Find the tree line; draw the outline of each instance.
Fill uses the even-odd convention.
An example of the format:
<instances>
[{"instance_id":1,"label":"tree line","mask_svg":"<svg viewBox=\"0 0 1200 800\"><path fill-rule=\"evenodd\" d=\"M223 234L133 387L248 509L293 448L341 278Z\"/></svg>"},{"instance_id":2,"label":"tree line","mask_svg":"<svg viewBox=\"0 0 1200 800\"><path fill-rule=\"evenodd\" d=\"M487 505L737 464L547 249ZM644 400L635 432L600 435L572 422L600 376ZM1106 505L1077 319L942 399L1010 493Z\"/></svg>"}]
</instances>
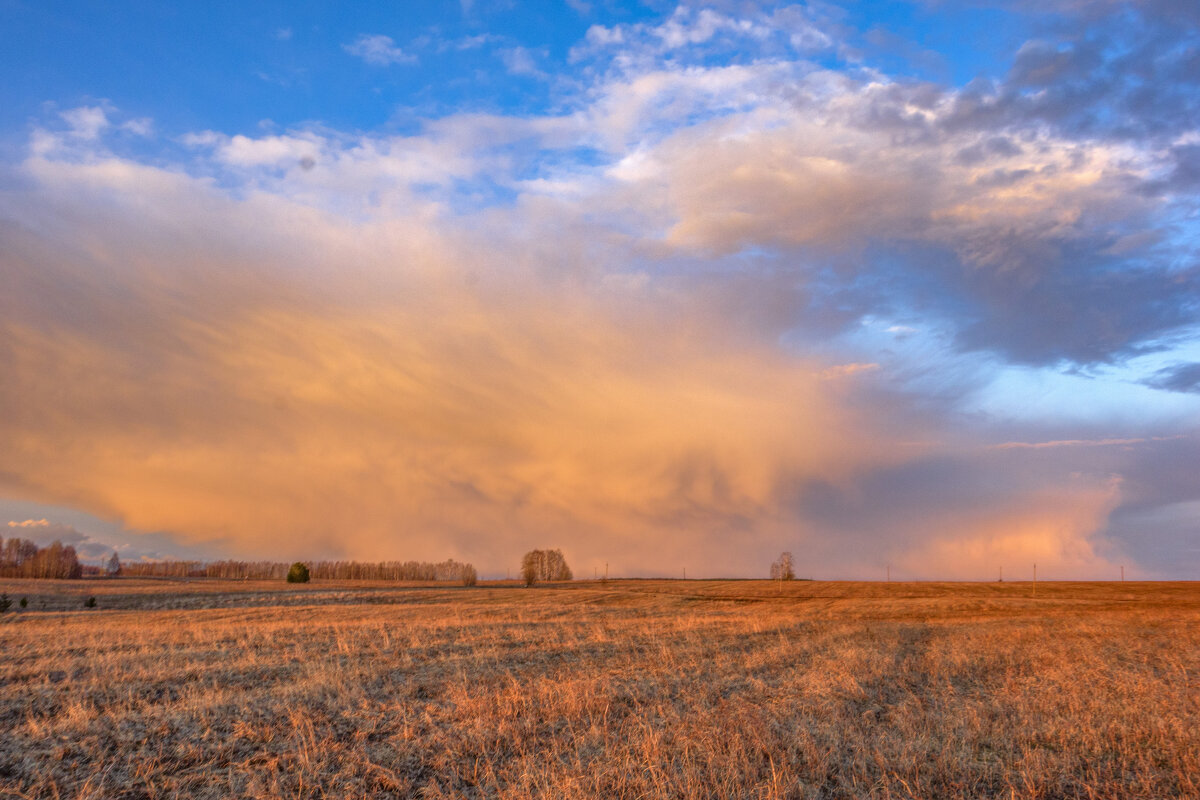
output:
<instances>
[{"instance_id":1,"label":"tree line","mask_svg":"<svg viewBox=\"0 0 1200 800\"><path fill-rule=\"evenodd\" d=\"M340 580L419 581L460 581L472 586L476 579L476 571L473 565L450 559L442 562L394 561L377 562L337 561L304 562L312 579ZM242 561L226 560L209 562L182 560L128 563L122 565L122 573L127 576L244 579L285 579L291 567L290 563L267 561Z\"/></svg>"},{"instance_id":2,"label":"tree line","mask_svg":"<svg viewBox=\"0 0 1200 800\"><path fill-rule=\"evenodd\" d=\"M0 577L52 579L76 579L82 576L83 570L74 547L56 541L45 547L39 547L34 542L15 537L7 540L0 539Z\"/></svg>"}]
</instances>

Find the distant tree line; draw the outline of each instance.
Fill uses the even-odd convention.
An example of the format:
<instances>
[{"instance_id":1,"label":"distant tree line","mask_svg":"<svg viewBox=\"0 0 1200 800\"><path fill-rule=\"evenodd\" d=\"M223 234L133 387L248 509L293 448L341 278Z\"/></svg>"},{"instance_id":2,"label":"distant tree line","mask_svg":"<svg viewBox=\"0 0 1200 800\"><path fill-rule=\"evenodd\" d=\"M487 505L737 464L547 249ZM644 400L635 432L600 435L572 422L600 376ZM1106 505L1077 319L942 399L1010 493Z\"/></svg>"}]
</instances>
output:
<instances>
[{"instance_id":1,"label":"distant tree line","mask_svg":"<svg viewBox=\"0 0 1200 800\"><path fill-rule=\"evenodd\" d=\"M367 562L349 561L320 561L307 563L309 576L313 579L399 581L459 581L473 586L477 578L475 567L451 559L439 563L408 561ZM210 562L181 560L126 563L121 565L122 575L142 577L200 577L234 579L285 579L291 567L290 563L266 561L241 561L227 560Z\"/></svg>"},{"instance_id":2,"label":"distant tree line","mask_svg":"<svg viewBox=\"0 0 1200 800\"><path fill-rule=\"evenodd\" d=\"M568 581L573 579L573 575L561 551L557 549L551 550L544 550L536 549L526 553L522 560L522 577L526 585L530 586L539 581Z\"/></svg>"},{"instance_id":3,"label":"distant tree line","mask_svg":"<svg viewBox=\"0 0 1200 800\"><path fill-rule=\"evenodd\" d=\"M35 542L14 537L7 540L0 539L0 577L52 579L76 579L82 576L83 570L74 547L56 541L45 547L39 548Z\"/></svg>"}]
</instances>

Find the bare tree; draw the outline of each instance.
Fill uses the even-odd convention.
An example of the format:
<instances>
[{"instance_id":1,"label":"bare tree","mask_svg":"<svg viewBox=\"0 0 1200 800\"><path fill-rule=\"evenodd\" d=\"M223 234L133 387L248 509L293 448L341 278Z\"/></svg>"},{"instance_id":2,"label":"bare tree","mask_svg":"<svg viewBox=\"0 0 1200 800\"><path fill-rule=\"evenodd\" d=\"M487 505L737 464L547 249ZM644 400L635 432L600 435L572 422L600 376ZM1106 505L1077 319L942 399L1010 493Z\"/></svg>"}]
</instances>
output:
<instances>
[{"instance_id":1,"label":"bare tree","mask_svg":"<svg viewBox=\"0 0 1200 800\"><path fill-rule=\"evenodd\" d=\"M536 549L526 553L523 558L521 570L523 580L528 587L539 581L568 581L573 579L573 574L566 562L561 550L544 550Z\"/></svg>"},{"instance_id":2,"label":"bare tree","mask_svg":"<svg viewBox=\"0 0 1200 800\"><path fill-rule=\"evenodd\" d=\"M770 576L772 580L791 580L795 579L794 563L792 554L788 551L784 551L776 561L771 564Z\"/></svg>"},{"instance_id":3,"label":"bare tree","mask_svg":"<svg viewBox=\"0 0 1200 800\"><path fill-rule=\"evenodd\" d=\"M121 564L117 552L114 551L112 556L107 563L105 569L105 576L114 577L121 575L122 570Z\"/></svg>"},{"instance_id":4,"label":"bare tree","mask_svg":"<svg viewBox=\"0 0 1200 800\"><path fill-rule=\"evenodd\" d=\"M75 579L82 576L82 569L73 546L64 546L60 541L56 541L44 548L39 548L36 543L18 538L11 538L4 543L3 549L0 553L0 576L11 577L50 579Z\"/></svg>"}]
</instances>

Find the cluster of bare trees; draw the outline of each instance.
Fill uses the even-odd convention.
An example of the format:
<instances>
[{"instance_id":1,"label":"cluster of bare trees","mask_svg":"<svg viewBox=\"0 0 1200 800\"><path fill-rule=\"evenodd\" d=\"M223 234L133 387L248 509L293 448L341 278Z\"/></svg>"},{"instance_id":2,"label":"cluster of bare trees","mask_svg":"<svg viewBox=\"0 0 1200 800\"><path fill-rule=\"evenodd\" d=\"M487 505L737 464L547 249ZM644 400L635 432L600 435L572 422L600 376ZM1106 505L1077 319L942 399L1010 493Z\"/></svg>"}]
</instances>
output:
<instances>
[{"instance_id":1,"label":"cluster of bare trees","mask_svg":"<svg viewBox=\"0 0 1200 800\"><path fill-rule=\"evenodd\" d=\"M527 587L539 581L567 581L573 579L573 575L561 551L557 549L551 550L535 550L526 553L522 560L522 577Z\"/></svg>"},{"instance_id":2,"label":"cluster of bare trees","mask_svg":"<svg viewBox=\"0 0 1200 800\"><path fill-rule=\"evenodd\" d=\"M795 576L793 556L790 552L786 551L781 553L779 558L771 564L770 574L771 580L794 580Z\"/></svg>"},{"instance_id":3,"label":"cluster of bare trees","mask_svg":"<svg viewBox=\"0 0 1200 800\"><path fill-rule=\"evenodd\" d=\"M72 579L81 578L83 571L74 548L57 541L44 548L39 548L34 542L14 537L5 541L0 538L0 577L38 578L45 579Z\"/></svg>"},{"instance_id":4,"label":"cluster of bare trees","mask_svg":"<svg viewBox=\"0 0 1200 800\"><path fill-rule=\"evenodd\" d=\"M202 577L244 579L281 579L286 575L289 565L285 563L262 561L251 562L230 560L211 562L192 560L168 560L162 561L126 563L122 565L123 575L137 577Z\"/></svg>"},{"instance_id":5,"label":"cluster of bare trees","mask_svg":"<svg viewBox=\"0 0 1200 800\"><path fill-rule=\"evenodd\" d=\"M344 561L319 561L306 564L312 579L403 581L459 581L472 586L477 579L476 570L472 565L450 559L439 563L410 561L370 562ZM251 562L230 560L210 562L178 560L174 561L142 562L122 565L122 573L129 576L154 577L203 577L233 579L284 579L290 567L288 563L263 561Z\"/></svg>"},{"instance_id":6,"label":"cluster of bare trees","mask_svg":"<svg viewBox=\"0 0 1200 800\"><path fill-rule=\"evenodd\" d=\"M467 581L468 576L475 578L475 569L472 565L449 559L438 563L410 561L404 562L393 561L387 562L321 561L309 564L311 577L319 579L420 581Z\"/></svg>"}]
</instances>

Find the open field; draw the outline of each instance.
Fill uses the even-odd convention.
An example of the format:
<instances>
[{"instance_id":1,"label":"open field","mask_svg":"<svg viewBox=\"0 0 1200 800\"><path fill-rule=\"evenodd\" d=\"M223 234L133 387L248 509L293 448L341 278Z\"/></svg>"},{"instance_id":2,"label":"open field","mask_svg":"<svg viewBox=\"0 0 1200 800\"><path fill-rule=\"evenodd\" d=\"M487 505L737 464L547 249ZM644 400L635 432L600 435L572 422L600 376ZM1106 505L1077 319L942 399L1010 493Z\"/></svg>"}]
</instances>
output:
<instances>
[{"instance_id":1,"label":"open field","mask_svg":"<svg viewBox=\"0 0 1200 800\"><path fill-rule=\"evenodd\" d=\"M856 583L709 581L612 581L526 589L492 584L469 589L425 585L123 580L68 582L0 581L0 592L30 599L28 610L0 615L0 797L731 797L1080 797L1133 798L1200 797L1200 583L1067 583L1023 584ZM85 597L96 596L98 608L83 610Z\"/></svg>"}]
</instances>

